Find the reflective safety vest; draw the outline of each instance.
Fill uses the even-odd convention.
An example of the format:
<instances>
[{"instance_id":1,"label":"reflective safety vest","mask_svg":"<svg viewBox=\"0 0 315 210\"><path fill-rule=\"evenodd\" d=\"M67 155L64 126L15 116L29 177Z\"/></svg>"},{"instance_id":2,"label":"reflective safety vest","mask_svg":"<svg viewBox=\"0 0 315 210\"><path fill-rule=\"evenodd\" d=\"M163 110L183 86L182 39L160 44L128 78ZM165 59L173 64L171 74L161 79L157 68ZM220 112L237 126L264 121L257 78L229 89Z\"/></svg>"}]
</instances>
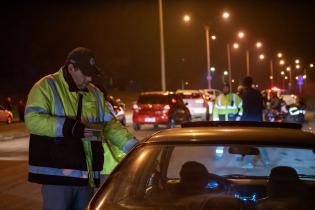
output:
<instances>
[{"instance_id":1,"label":"reflective safety vest","mask_svg":"<svg viewBox=\"0 0 315 210\"><path fill-rule=\"evenodd\" d=\"M38 81L32 88L28 96L25 113L25 123L30 132L29 157L29 181L44 184L85 186L94 181L97 186L99 182L99 172L103 170L104 166L112 169L113 166L104 161L104 156L110 154L102 144L101 142L93 141L83 141L74 137L70 138L63 137L63 127L66 117L75 118L77 113L79 92L74 91L70 91L69 86L64 77L64 70L60 69L58 72L47 76ZM89 84L86 91L79 91L83 95L82 106L81 122L85 124L98 124L102 125L103 135L111 144L124 153L126 148L134 140L133 137L124 126L120 124L110 112L108 107L105 105L103 93L93 85Z\"/></svg>"},{"instance_id":2,"label":"reflective safety vest","mask_svg":"<svg viewBox=\"0 0 315 210\"><path fill-rule=\"evenodd\" d=\"M229 93L225 95L223 94L221 94L216 98L213 111L213 119L214 121L218 121L219 119L219 115L224 115L225 117L225 121L228 121L228 115L231 114L242 116L243 112L243 107L242 100L237 94L231 93Z\"/></svg>"}]
</instances>

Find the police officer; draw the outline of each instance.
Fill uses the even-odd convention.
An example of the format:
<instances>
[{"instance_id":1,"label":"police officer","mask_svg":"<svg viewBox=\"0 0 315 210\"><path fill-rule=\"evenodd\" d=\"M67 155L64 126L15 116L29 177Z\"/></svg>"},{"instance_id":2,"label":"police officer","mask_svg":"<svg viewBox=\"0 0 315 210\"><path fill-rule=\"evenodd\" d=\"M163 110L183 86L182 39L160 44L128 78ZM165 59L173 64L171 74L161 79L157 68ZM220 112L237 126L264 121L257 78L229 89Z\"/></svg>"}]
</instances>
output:
<instances>
[{"instance_id":1,"label":"police officer","mask_svg":"<svg viewBox=\"0 0 315 210\"><path fill-rule=\"evenodd\" d=\"M127 153L138 141L114 118L104 100L103 93L91 83L93 77L99 73L99 69L96 65L94 53L90 49L79 47L70 52L63 66L56 73L48 75L36 82L29 93L25 112L25 123L30 132L29 157L29 174L28 181L42 184L43 209L54 209L58 210L73 209L79 210L85 208L93 192L93 187L99 186L100 176L99 172L103 170L104 156L104 149L101 141L90 141L105 139L120 150Z\"/></svg>"},{"instance_id":2,"label":"police officer","mask_svg":"<svg viewBox=\"0 0 315 210\"><path fill-rule=\"evenodd\" d=\"M233 93L230 92L230 89L228 84L224 84L223 89L223 93L218 96L215 101L213 113L213 120L216 121L231 121L240 120L240 116L242 116L243 110L242 104L242 100L237 94Z\"/></svg>"}]
</instances>

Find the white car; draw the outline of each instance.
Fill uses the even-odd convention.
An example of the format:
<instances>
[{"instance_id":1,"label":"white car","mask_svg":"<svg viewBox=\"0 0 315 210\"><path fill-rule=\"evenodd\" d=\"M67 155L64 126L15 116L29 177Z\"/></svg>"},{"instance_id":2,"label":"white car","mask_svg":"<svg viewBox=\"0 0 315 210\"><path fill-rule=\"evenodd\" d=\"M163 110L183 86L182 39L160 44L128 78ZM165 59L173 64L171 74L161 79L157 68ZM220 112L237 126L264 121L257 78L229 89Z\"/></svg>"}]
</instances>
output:
<instances>
[{"instance_id":1,"label":"white car","mask_svg":"<svg viewBox=\"0 0 315 210\"><path fill-rule=\"evenodd\" d=\"M209 106L208 110L210 115L212 115L214 105L216 97L221 94L221 91L216 89L201 89L200 91L202 92L204 96L208 103L208 108Z\"/></svg>"},{"instance_id":2,"label":"white car","mask_svg":"<svg viewBox=\"0 0 315 210\"><path fill-rule=\"evenodd\" d=\"M209 107L207 101L203 95L199 90L194 90L180 89L175 92L178 94L182 97L183 100L190 112L192 120L208 120L209 118Z\"/></svg>"}]
</instances>

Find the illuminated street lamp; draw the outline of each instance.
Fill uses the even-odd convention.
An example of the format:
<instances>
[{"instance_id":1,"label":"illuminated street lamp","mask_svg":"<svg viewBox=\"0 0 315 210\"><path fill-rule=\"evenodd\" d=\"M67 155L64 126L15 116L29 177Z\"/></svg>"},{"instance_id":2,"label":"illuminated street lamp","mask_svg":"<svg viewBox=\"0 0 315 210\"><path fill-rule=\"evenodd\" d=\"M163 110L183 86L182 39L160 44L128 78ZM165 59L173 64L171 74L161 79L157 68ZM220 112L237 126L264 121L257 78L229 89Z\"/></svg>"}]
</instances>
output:
<instances>
[{"instance_id":1,"label":"illuminated street lamp","mask_svg":"<svg viewBox=\"0 0 315 210\"><path fill-rule=\"evenodd\" d=\"M296 69L300 69L300 65L298 63L296 66Z\"/></svg>"},{"instance_id":2,"label":"illuminated street lamp","mask_svg":"<svg viewBox=\"0 0 315 210\"><path fill-rule=\"evenodd\" d=\"M238 49L239 48L239 44L238 43L234 43L233 46L234 49Z\"/></svg>"},{"instance_id":3,"label":"illuminated street lamp","mask_svg":"<svg viewBox=\"0 0 315 210\"><path fill-rule=\"evenodd\" d=\"M215 67L212 67L210 68L211 72L215 72Z\"/></svg>"},{"instance_id":4,"label":"illuminated street lamp","mask_svg":"<svg viewBox=\"0 0 315 210\"><path fill-rule=\"evenodd\" d=\"M240 31L238 34L239 39L240 38L244 38L245 35L244 32Z\"/></svg>"},{"instance_id":5,"label":"illuminated street lamp","mask_svg":"<svg viewBox=\"0 0 315 210\"><path fill-rule=\"evenodd\" d=\"M224 76L227 76L228 75L228 71L225 70L224 72Z\"/></svg>"},{"instance_id":6,"label":"illuminated street lamp","mask_svg":"<svg viewBox=\"0 0 315 210\"><path fill-rule=\"evenodd\" d=\"M292 69L289 67L287 67L286 70L289 71Z\"/></svg>"},{"instance_id":7,"label":"illuminated street lamp","mask_svg":"<svg viewBox=\"0 0 315 210\"><path fill-rule=\"evenodd\" d=\"M288 80L288 76L285 76L285 80Z\"/></svg>"},{"instance_id":8,"label":"illuminated street lamp","mask_svg":"<svg viewBox=\"0 0 315 210\"><path fill-rule=\"evenodd\" d=\"M216 36L214 35L212 35L211 38L212 40L216 40Z\"/></svg>"},{"instance_id":9,"label":"illuminated street lamp","mask_svg":"<svg viewBox=\"0 0 315 210\"><path fill-rule=\"evenodd\" d=\"M259 57L260 60L263 60L265 58L264 54L260 54Z\"/></svg>"},{"instance_id":10,"label":"illuminated street lamp","mask_svg":"<svg viewBox=\"0 0 315 210\"><path fill-rule=\"evenodd\" d=\"M280 60L279 63L280 65L284 65L285 63L285 61L284 60Z\"/></svg>"},{"instance_id":11,"label":"illuminated street lamp","mask_svg":"<svg viewBox=\"0 0 315 210\"><path fill-rule=\"evenodd\" d=\"M273 80L273 76L268 77L271 79L269 80Z\"/></svg>"},{"instance_id":12,"label":"illuminated street lamp","mask_svg":"<svg viewBox=\"0 0 315 210\"><path fill-rule=\"evenodd\" d=\"M277 55L278 58L282 58L282 56L283 56L281 52L280 51Z\"/></svg>"},{"instance_id":13,"label":"illuminated street lamp","mask_svg":"<svg viewBox=\"0 0 315 210\"><path fill-rule=\"evenodd\" d=\"M230 15L229 13L225 11L226 12L223 12L222 16L224 19L228 19Z\"/></svg>"},{"instance_id":14,"label":"illuminated street lamp","mask_svg":"<svg viewBox=\"0 0 315 210\"><path fill-rule=\"evenodd\" d=\"M307 77L305 73L303 76L303 79L306 79Z\"/></svg>"},{"instance_id":15,"label":"illuminated street lamp","mask_svg":"<svg viewBox=\"0 0 315 210\"><path fill-rule=\"evenodd\" d=\"M184 22L188 23L188 21L189 23L191 19L189 15L184 15L183 18Z\"/></svg>"},{"instance_id":16,"label":"illuminated street lamp","mask_svg":"<svg viewBox=\"0 0 315 210\"><path fill-rule=\"evenodd\" d=\"M296 64L299 64L300 62L299 58L298 60L297 58L295 61Z\"/></svg>"},{"instance_id":17,"label":"illuminated street lamp","mask_svg":"<svg viewBox=\"0 0 315 210\"><path fill-rule=\"evenodd\" d=\"M311 67L309 68L313 68L314 66L315 65L311 63L309 66Z\"/></svg>"},{"instance_id":18,"label":"illuminated street lamp","mask_svg":"<svg viewBox=\"0 0 315 210\"><path fill-rule=\"evenodd\" d=\"M261 48L262 47L262 43L261 42L257 42L256 45L257 48Z\"/></svg>"},{"instance_id":19,"label":"illuminated street lamp","mask_svg":"<svg viewBox=\"0 0 315 210\"><path fill-rule=\"evenodd\" d=\"M281 71L281 75L284 75L285 74L284 71Z\"/></svg>"}]
</instances>

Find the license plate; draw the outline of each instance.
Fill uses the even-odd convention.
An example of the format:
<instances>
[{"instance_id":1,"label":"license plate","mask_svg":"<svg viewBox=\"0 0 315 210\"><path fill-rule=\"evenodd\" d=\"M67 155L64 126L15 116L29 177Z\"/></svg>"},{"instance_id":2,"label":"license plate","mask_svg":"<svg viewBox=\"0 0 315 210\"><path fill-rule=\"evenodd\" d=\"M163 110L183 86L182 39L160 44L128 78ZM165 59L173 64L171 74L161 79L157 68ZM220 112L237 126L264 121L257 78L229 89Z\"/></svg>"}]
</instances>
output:
<instances>
[{"instance_id":1,"label":"license plate","mask_svg":"<svg viewBox=\"0 0 315 210\"><path fill-rule=\"evenodd\" d=\"M145 118L144 121L147 122L155 122L157 120L154 118Z\"/></svg>"}]
</instances>

